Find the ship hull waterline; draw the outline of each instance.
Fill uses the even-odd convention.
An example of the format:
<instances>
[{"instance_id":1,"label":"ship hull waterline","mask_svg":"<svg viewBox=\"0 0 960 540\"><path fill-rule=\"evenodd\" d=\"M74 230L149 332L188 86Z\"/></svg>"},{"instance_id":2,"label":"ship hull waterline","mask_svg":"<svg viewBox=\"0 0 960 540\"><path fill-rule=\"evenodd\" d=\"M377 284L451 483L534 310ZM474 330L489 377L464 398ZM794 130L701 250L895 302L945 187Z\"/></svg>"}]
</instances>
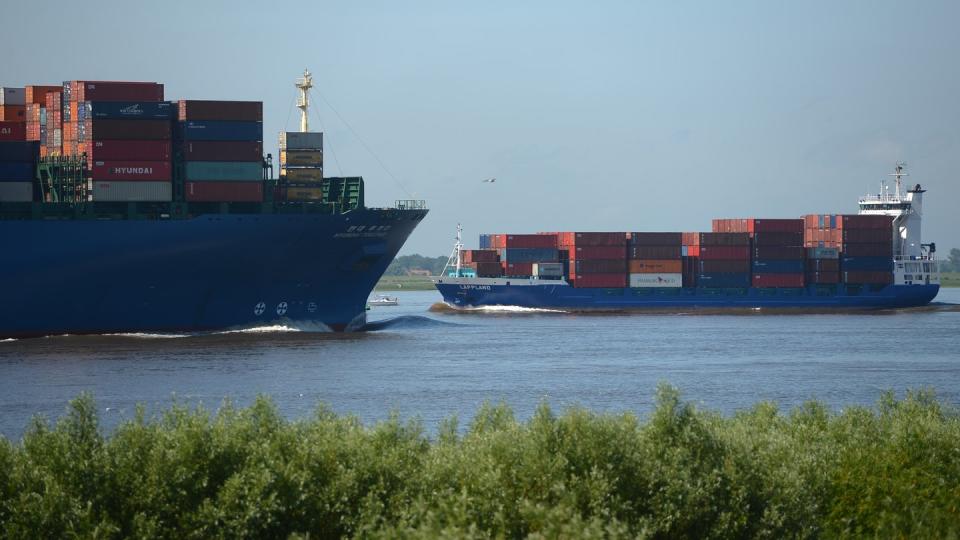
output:
<instances>
[{"instance_id":1,"label":"ship hull waterline","mask_svg":"<svg viewBox=\"0 0 960 540\"><path fill-rule=\"evenodd\" d=\"M445 278L436 282L436 287L448 305L455 308L471 308L503 306L570 311L620 311L710 309L858 310L865 309L871 310L916 307L929 304L939 292L939 285L887 285L878 287L864 286L856 290L839 285L827 295L824 288L812 285L802 288L749 288L733 289L711 288L663 288L643 289L621 288L575 288L563 282L552 284L531 284L532 280L521 278L515 280L472 278Z\"/></svg>"}]
</instances>

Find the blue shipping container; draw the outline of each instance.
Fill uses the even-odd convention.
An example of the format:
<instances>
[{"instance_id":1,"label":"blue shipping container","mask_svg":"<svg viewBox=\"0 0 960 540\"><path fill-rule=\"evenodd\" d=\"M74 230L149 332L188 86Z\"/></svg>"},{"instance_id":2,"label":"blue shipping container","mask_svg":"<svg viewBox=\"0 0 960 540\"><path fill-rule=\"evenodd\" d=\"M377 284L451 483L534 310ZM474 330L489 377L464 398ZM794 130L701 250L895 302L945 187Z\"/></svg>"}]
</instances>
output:
<instances>
[{"instance_id":1,"label":"blue shipping container","mask_svg":"<svg viewBox=\"0 0 960 540\"><path fill-rule=\"evenodd\" d=\"M803 273L805 268L805 263L803 259L787 260L778 260L769 259L765 260L753 260L752 265L753 273Z\"/></svg>"},{"instance_id":2,"label":"blue shipping container","mask_svg":"<svg viewBox=\"0 0 960 540\"><path fill-rule=\"evenodd\" d=\"M80 122L89 119L158 119L168 120L173 118L174 107L171 102L92 102L88 101L82 103L78 110L78 115Z\"/></svg>"},{"instance_id":3,"label":"blue shipping container","mask_svg":"<svg viewBox=\"0 0 960 540\"><path fill-rule=\"evenodd\" d=\"M490 234L479 234L479 249L490 249Z\"/></svg>"},{"instance_id":4,"label":"blue shipping container","mask_svg":"<svg viewBox=\"0 0 960 540\"><path fill-rule=\"evenodd\" d=\"M184 141L263 141L263 126L261 122L202 121L178 122L178 139Z\"/></svg>"},{"instance_id":5,"label":"blue shipping container","mask_svg":"<svg viewBox=\"0 0 960 540\"><path fill-rule=\"evenodd\" d=\"M807 259L839 259L839 250L836 248L817 247L807 248Z\"/></svg>"},{"instance_id":6,"label":"blue shipping container","mask_svg":"<svg viewBox=\"0 0 960 540\"><path fill-rule=\"evenodd\" d=\"M841 271L893 271L893 260L889 257L843 257L841 260Z\"/></svg>"},{"instance_id":7,"label":"blue shipping container","mask_svg":"<svg viewBox=\"0 0 960 540\"><path fill-rule=\"evenodd\" d=\"M700 273L697 277L697 286L704 287L741 288L751 287L751 274L747 273Z\"/></svg>"},{"instance_id":8,"label":"blue shipping container","mask_svg":"<svg viewBox=\"0 0 960 540\"><path fill-rule=\"evenodd\" d=\"M502 255L505 262L512 263L554 262L559 261L559 255L558 250L547 248L505 248Z\"/></svg>"},{"instance_id":9,"label":"blue shipping container","mask_svg":"<svg viewBox=\"0 0 960 540\"><path fill-rule=\"evenodd\" d=\"M34 179L35 175L35 166L34 162L9 162L0 161L0 181L29 181Z\"/></svg>"},{"instance_id":10,"label":"blue shipping container","mask_svg":"<svg viewBox=\"0 0 960 540\"><path fill-rule=\"evenodd\" d=\"M0 161L4 161L9 162L13 161L22 162L32 162L37 161L39 154L39 143L34 141L25 142L21 141L13 142L0 142Z\"/></svg>"},{"instance_id":11,"label":"blue shipping container","mask_svg":"<svg viewBox=\"0 0 960 540\"><path fill-rule=\"evenodd\" d=\"M260 181L263 177L263 171L261 162L228 162L206 161L190 161L185 163L185 179L189 181Z\"/></svg>"}]
</instances>

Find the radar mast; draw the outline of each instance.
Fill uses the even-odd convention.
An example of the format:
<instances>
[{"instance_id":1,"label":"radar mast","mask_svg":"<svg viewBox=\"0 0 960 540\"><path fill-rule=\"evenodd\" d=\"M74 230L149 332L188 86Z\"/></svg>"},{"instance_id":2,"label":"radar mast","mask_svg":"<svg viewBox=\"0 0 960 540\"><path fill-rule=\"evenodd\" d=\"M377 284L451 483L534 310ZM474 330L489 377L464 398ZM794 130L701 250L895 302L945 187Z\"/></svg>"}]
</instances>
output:
<instances>
[{"instance_id":1,"label":"radar mast","mask_svg":"<svg viewBox=\"0 0 960 540\"><path fill-rule=\"evenodd\" d=\"M300 93L297 103L297 108L300 109L301 114L300 131L305 133L309 131L308 119L309 97L309 91L313 86L312 74L305 68L303 76L296 81L295 85Z\"/></svg>"}]
</instances>

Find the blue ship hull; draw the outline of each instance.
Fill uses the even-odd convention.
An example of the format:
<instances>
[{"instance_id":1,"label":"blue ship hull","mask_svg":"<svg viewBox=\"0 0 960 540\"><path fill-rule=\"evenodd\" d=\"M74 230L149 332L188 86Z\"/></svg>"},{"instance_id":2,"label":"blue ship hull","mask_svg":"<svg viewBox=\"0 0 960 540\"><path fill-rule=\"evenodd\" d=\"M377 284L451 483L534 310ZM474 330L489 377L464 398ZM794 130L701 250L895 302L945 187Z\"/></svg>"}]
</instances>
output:
<instances>
[{"instance_id":1,"label":"blue ship hull","mask_svg":"<svg viewBox=\"0 0 960 540\"><path fill-rule=\"evenodd\" d=\"M0 313L0 338L71 334L142 332L192 332L275 324L316 324L339 332L364 325L368 295L405 241L427 211L423 210L360 209L337 215L293 214L215 214L180 220L13 220L0 222L0 294L4 308Z\"/></svg>"},{"instance_id":2,"label":"blue ship hull","mask_svg":"<svg viewBox=\"0 0 960 540\"><path fill-rule=\"evenodd\" d=\"M574 288L562 282L557 284L529 285L524 278L521 285L496 284L492 280L461 278L446 278L438 281L436 286L447 304L460 308L492 306L513 306L578 311L600 310L617 311L652 309L800 308L819 309L877 309L910 307L926 305L937 295L940 285L888 285L877 288L865 286L855 288L842 285L832 289L812 285L805 288L649 288L642 289L622 288Z\"/></svg>"}]
</instances>

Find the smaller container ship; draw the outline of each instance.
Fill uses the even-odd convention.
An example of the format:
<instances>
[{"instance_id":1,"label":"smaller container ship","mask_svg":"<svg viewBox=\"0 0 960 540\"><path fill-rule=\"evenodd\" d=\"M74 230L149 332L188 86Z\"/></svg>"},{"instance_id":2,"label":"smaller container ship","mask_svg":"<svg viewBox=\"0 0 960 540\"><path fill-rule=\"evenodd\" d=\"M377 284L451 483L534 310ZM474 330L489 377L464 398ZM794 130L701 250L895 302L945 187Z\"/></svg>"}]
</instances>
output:
<instances>
[{"instance_id":1,"label":"smaller container ship","mask_svg":"<svg viewBox=\"0 0 960 540\"><path fill-rule=\"evenodd\" d=\"M939 266L935 257L936 245L921 242L922 200L925 190L918 184L908 190L903 187L904 163L895 167L893 188L882 182L880 193L859 199L859 214L809 214L796 219L713 219L711 232L544 232L532 234L480 234L479 249L463 249L459 225L456 245L436 286L449 306L466 309L490 306L512 306L579 311L608 310L714 308L743 308L878 309L922 306L934 300L939 290Z\"/></svg>"}]
</instances>

